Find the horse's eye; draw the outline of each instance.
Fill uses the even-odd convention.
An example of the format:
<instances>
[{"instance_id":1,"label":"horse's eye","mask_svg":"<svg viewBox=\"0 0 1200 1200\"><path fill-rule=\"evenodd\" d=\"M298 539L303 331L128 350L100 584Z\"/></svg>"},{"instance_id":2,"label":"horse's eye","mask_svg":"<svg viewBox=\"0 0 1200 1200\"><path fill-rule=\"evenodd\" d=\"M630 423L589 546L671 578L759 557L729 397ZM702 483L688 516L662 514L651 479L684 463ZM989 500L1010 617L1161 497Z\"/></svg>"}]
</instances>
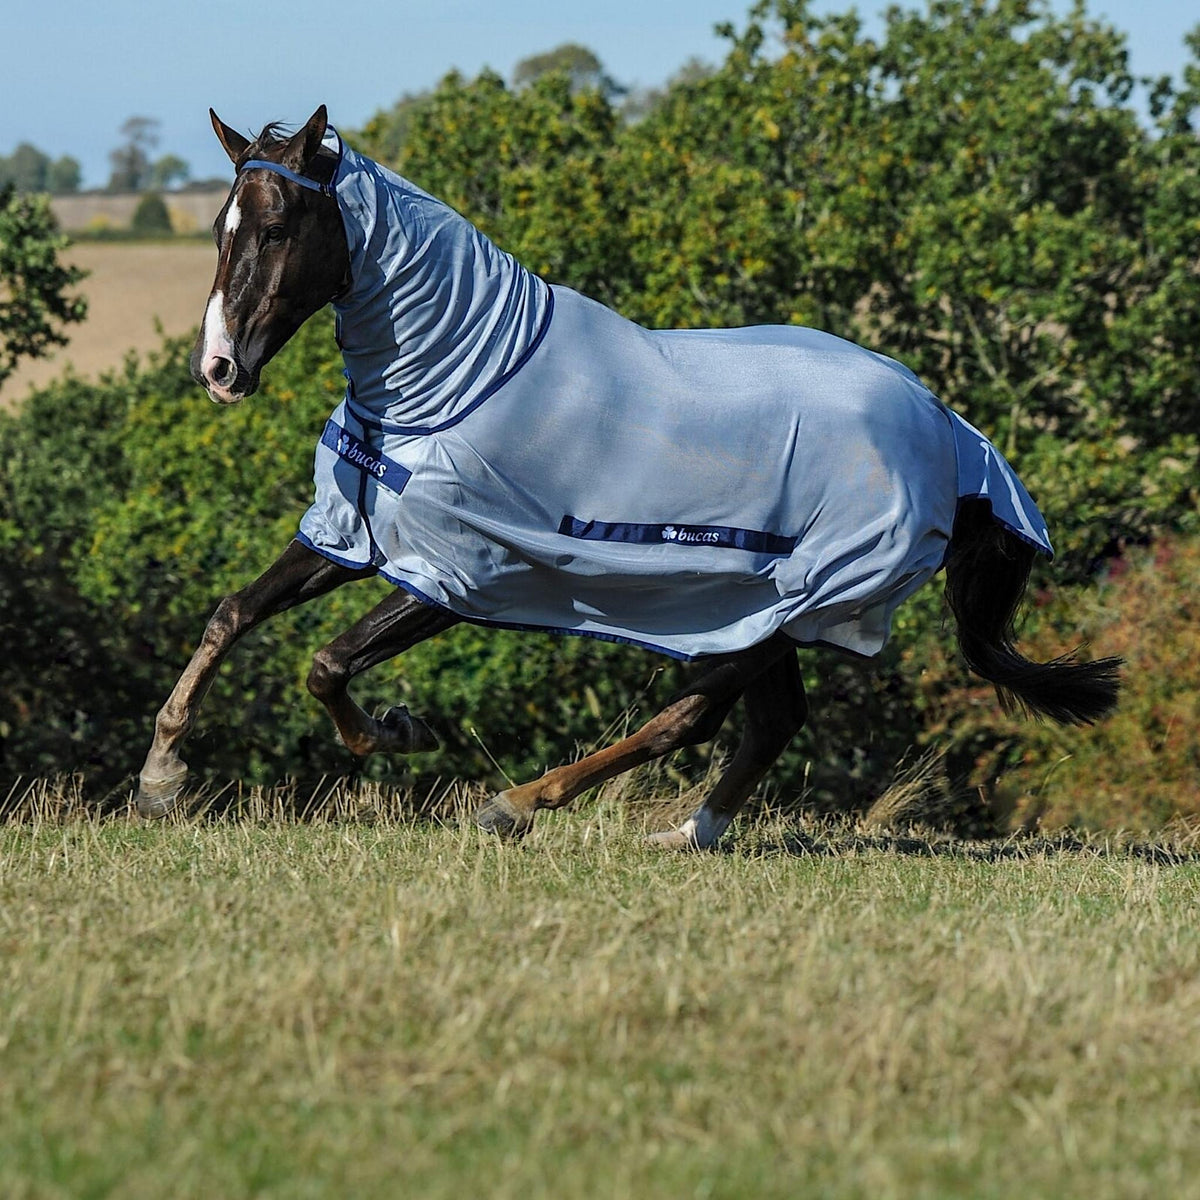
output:
<instances>
[{"instance_id":1,"label":"horse's eye","mask_svg":"<svg viewBox=\"0 0 1200 1200\"><path fill-rule=\"evenodd\" d=\"M285 228L281 225L273 225L267 228L265 235L266 241L271 244L276 244L282 242L285 237Z\"/></svg>"}]
</instances>

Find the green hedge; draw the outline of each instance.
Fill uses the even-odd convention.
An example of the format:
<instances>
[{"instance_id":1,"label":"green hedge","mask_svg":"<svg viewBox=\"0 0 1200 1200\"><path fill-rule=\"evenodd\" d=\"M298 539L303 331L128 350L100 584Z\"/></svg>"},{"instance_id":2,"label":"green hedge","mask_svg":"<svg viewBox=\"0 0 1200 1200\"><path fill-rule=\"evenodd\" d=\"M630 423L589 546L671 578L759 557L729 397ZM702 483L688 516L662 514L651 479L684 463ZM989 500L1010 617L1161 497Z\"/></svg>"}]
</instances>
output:
<instances>
[{"instance_id":1,"label":"green hedge","mask_svg":"<svg viewBox=\"0 0 1200 1200\"><path fill-rule=\"evenodd\" d=\"M1196 528L1200 395L1194 350L1200 331L1200 144L1191 129L1200 71L1182 87L1158 86L1153 133L1132 112L1122 37L1076 10L1064 18L1023 0L944 0L925 13L890 11L882 37L868 39L854 16L815 17L802 3L757 4L718 69L674 84L641 121L626 125L604 95L552 75L515 90L494 74L447 78L433 93L378 115L358 137L366 150L402 146L396 165L423 187L449 199L531 267L655 325L811 322L897 355L1008 450L1047 516L1060 558L1035 576L1035 595L1054 590L1056 604L1036 608L1029 628L1054 652L1079 640L1101 565L1130 546ZM291 536L309 499L313 445L343 386L328 315L314 318L267 370L260 394L235 410L212 407L188 379L182 342L93 384L69 377L34 395L17 417L0 419L0 622L0 770L86 769L101 787L140 766L154 716L219 597L260 573ZM368 707L403 700L433 721L446 749L417 763L421 771L477 777L525 776L578 753L666 697L681 670L619 646L460 628L371 673L356 689ZM879 792L905 750L944 737L960 777L1003 758L1015 735L986 717L955 660L940 598L930 587L899 614L893 642L873 673L825 655L805 656L815 718L774 778L781 791L827 807L853 807ZM384 585L366 582L275 620L247 638L215 685L188 759L203 773L258 779L352 769L396 777L410 764L351 761L302 687L311 653L380 598Z\"/></svg>"}]
</instances>

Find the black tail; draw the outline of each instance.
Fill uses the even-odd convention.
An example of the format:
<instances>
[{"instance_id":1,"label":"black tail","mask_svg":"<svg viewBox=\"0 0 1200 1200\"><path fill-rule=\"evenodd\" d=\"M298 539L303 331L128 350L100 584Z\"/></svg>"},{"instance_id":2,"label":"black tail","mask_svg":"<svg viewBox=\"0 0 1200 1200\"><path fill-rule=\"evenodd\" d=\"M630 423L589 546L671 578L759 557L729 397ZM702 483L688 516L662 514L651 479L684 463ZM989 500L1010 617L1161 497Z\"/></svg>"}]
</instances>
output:
<instances>
[{"instance_id":1,"label":"black tail","mask_svg":"<svg viewBox=\"0 0 1200 1200\"><path fill-rule=\"evenodd\" d=\"M992 518L990 505L981 499L960 502L946 565L946 596L956 619L958 640L967 664L975 673L993 683L1005 712L1018 707L1063 724L1090 724L1114 709L1120 685L1119 670L1123 661L1112 657L1084 663L1071 654L1040 665L1023 657L1015 647L1013 622L1028 579L1036 551Z\"/></svg>"}]
</instances>

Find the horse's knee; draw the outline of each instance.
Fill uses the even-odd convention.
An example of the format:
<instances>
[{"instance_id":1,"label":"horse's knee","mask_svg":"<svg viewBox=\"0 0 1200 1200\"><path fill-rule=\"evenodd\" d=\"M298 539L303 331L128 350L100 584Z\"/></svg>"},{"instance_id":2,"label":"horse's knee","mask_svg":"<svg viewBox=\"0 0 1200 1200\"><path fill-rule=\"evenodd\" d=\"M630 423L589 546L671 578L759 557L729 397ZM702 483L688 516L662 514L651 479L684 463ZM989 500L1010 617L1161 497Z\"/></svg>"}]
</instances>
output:
<instances>
[{"instance_id":1,"label":"horse's knee","mask_svg":"<svg viewBox=\"0 0 1200 1200\"><path fill-rule=\"evenodd\" d=\"M315 653L306 682L309 692L318 699L324 701L345 687L348 677L344 666L330 647L326 646Z\"/></svg>"},{"instance_id":2,"label":"horse's knee","mask_svg":"<svg viewBox=\"0 0 1200 1200\"><path fill-rule=\"evenodd\" d=\"M234 593L226 596L221 600L207 623L204 634L204 641L213 649L222 649L234 642L245 630L248 622L244 604L239 594Z\"/></svg>"}]
</instances>

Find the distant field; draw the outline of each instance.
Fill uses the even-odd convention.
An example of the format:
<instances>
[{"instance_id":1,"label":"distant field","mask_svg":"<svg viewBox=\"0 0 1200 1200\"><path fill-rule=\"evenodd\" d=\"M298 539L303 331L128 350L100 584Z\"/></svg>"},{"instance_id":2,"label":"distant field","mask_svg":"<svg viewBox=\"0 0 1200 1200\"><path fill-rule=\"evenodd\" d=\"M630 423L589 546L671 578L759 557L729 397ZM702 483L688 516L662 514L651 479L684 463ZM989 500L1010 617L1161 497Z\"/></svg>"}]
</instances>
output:
<instances>
[{"instance_id":1,"label":"distant field","mask_svg":"<svg viewBox=\"0 0 1200 1200\"><path fill-rule=\"evenodd\" d=\"M597 1197L836 1198L1179 1198L1200 1196L1200 866L1192 840L1146 844L1037 838L981 845L784 820L743 826L728 853L670 856L642 844L646 807L601 801L544 817L521 846L489 839L452 811L446 825L414 818L377 789L343 793L340 810L297 822L271 793L245 813L147 824L130 817L59 816L51 787L33 784L0 824L0 1053L0 1195L15 1197L392 1197L570 1200Z\"/></svg>"},{"instance_id":2,"label":"distant field","mask_svg":"<svg viewBox=\"0 0 1200 1200\"><path fill-rule=\"evenodd\" d=\"M65 260L90 272L77 290L89 300L89 317L84 324L69 328L70 343L49 358L26 363L0 387L0 404L10 405L21 400L32 387L41 386L63 372L68 362L77 373L86 377L120 365L129 349L145 352L158 346L162 338L155 328L158 320L167 334L180 335L199 325L215 267L215 251L210 243L192 240L156 243L79 243L65 253Z\"/></svg>"}]
</instances>

